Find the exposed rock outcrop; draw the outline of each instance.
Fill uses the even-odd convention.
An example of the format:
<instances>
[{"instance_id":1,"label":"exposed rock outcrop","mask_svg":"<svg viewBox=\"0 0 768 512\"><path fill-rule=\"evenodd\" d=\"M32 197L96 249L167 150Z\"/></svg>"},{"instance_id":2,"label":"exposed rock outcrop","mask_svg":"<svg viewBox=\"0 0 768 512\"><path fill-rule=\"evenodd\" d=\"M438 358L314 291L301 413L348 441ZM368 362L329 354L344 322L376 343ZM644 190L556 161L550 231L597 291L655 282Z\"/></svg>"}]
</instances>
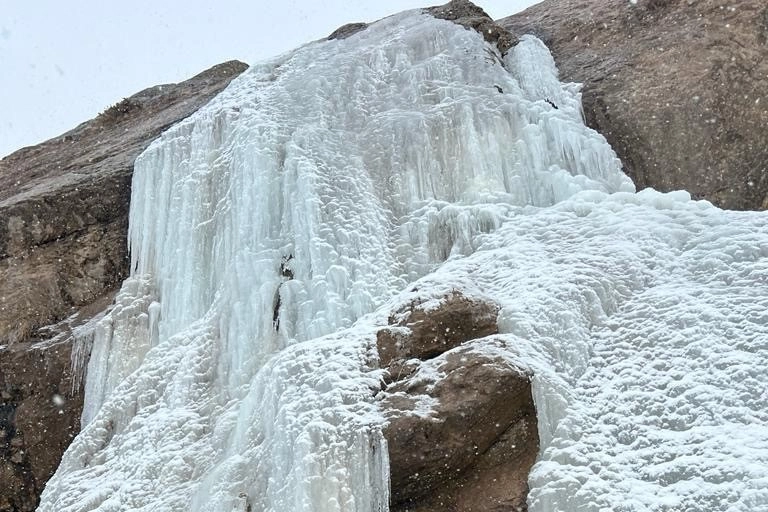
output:
<instances>
[{"instance_id":1,"label":"exposed rock outcrop","mask_svg":"<svg viewBox=\"0 0 768 512\"><path fill-rule=\"evenodd\" d=\"M384 433L389 446L393 511L501 511L526 509L527 475L538 451L538 434L529 373L503 359L489 356L479 345L493 343L491 336L497 333L496 318L498 307L487 301L468 298L458 292L453 292L438 303L415 301L390 316L389 325L378 332L377 341L382 366L389 371L389 384L381 395L381 405L389 421Z\"/></svg>"},{"instance_id":2,"label":"exposed rock outcrop","mask_svg":"<svg viewBox=\"0 0 768 512\"><path fill-rule=\"evenodd\" d=\"M0 347L0 386L0 511L34 510L39 494L73 436L78 432L82 401L82 388L73 386L69 372L71 353L71 329L103 310L128 271L126 237L133 161L161 131L197 110L247 67L234 60L217 66L184 82L149 88L116 104L96 118L42 144L19 150L0 161Z\"/></svg>"},{"instance_id":3,"label":"exposed rock outcrop","mask_svg":"<svg viewBox=\"0 0 768 512\"><path fill-rule=\"evenodd\" d=\"M377 345L381 366L389 369L395 379L397 374L402 375L403 368L412 359L427 360L458 346L467 341L498 333L496 322L498 307L494 304L466 297L458 291L454 291L443 300L437 308L427 302L414 301L404 308L391 314L389 320L390 326L382 329L377 333Z\"/></svg>"},{"instance_id":4,"label":"exposed rock outcrop","mask_svg":"<svg viewBox=\"0 0 768 512\"><path fill-rule=\"evenodd\" d=\"M0 351L0 483L0 511L34 511L37 505L37 499L46 482L58 465L63 452L80 429L79 417L82 406L82 394L73 384L69 357L71 346L66 343L33 345L23 341Z\"/></svg>"},{"instance_id":5,"label":"exposed rock outcrop","mask_svg":"<svg viewBox=\"0 0 768 512\"><path fill-rule=\"evenodd\" d=\"M498 23L517 34L534 33L550 47L560 70L561 80L584 82L583 103L588 124L603 134L616 150L630 176L640 189L649 186L664 191L683 188L726 209L768 209L768 104L767 9L763 0L747 0L730 4L712 0L639 0L634 4L626 0L547 0Z\"/></svg>"},{"instance_id":6,"label":"exposed rock outcrop","mask_svg":"<svg viewBox=\"0 0 768 512\"><path fill-rule=\"evenodd\" d=\"M363 30L368 27L368 24L363 22L358 22L354 23L349 23L344 25L340 27L330 34L327 38L329 40L345 39Z\"/></svg>"},{"instance_id":7,"label":"exposed rock outcrop","mask_svg":"<svg viewBox=\"0 0 768 512\"><path fill-rule=\"evenodd\" d=\"M495 44L502 55L517 43L517 38L506 28L498 24L481 8L467 0L453 0L446 4L425 9L425 12L436 18L451 21L480 33L488 43Z\"/></svg>"}]
</instances>

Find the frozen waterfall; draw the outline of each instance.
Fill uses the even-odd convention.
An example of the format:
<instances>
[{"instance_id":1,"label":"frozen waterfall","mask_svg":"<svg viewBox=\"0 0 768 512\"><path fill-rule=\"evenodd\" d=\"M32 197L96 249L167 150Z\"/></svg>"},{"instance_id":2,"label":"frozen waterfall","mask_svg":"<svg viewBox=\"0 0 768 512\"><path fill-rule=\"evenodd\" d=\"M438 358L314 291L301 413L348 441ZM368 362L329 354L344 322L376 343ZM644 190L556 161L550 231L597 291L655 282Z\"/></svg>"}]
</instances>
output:
<instances>
[{"instance_id":1,"label":"frozen waterfall","mask_svg":"<svg viewBox=\"0 0 768 512\"><path fill-rule=\"evenodd\" d=\"M344 40L315 42L250 68L204 108L164 133L136 160L130 218L131 274L110 311L94 328L82 430L43 493L41 512L126 511L378 512L388 510L388 460L376 395L382 386L374 334L393 308L409 299L408 286L418 281L420 293L438 298L447 285L494 299L502 306L498 321L502 335L478 343L533 370L542 450L531 477L531 511L768 510L768 337L768 232L765 214L724 212L680 193L635 192L605 138L583 126L578 87L560 83L552 57L540 41L527 36L504 57L472 30L413 11L389 17Z\"/></svg>"}]
</instances>

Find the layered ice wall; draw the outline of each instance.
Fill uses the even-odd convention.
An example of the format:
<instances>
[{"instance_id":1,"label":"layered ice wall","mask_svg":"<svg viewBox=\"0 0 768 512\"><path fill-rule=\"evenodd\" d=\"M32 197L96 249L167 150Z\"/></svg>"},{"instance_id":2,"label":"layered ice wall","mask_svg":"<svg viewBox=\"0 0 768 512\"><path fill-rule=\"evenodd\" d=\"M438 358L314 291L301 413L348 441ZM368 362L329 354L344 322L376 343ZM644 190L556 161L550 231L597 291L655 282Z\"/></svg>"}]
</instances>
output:
<instances>
[{"instance_id":1,"label":"layered ice wall","mask_svg":"<svg viewBox=\"0 0 768 512\"><path fill-rule=\"evenodd\" d=\"M381 386L374 335L391 310L419 293L439 300L452 287L498 301L500 335L475 342L490 352L532 369L543 451L531 477L531 511L759 510L767 505L768 447L765 367L768 363L767 231L765 214L723 212L682 194L635 193L605 139L582 125L577 87L559 83L552 58L538 39L526 37L503 57L474 31L412 11L383 20L345 40L315 42L252 68L202 110L162 135L136 162L130 220L132 271L110 313L95 329L87 379L84 425L43 494L42 511L383 511L388 509L388 461L375 397Z\"/></svg>"},{"instance_id":2,"label":"layered ice wall","mask_svg":"<svg viewBox=\"0 0 768 512\"><path fill-rule=\"evenodd\" d=\"M133 268L110 315L97 327L88 372L84 428L46 489L40 510L265 510L370 511L388 509L387 458L374 396L380 385L374 344L376 316L358 321L445 260L474 252L478 234L493 232L518 205L551 206L582 189L633 190L604 139L581 124L577 92L558 83L551 56L539 41L528 38L503 58L474 31L412 11L383 20L347 40L317 42L253 67L210 104L160 137L136 160L129 232ZM549 97L526 85L525 70L537 70Z\"/></svg>"}]
</instances>

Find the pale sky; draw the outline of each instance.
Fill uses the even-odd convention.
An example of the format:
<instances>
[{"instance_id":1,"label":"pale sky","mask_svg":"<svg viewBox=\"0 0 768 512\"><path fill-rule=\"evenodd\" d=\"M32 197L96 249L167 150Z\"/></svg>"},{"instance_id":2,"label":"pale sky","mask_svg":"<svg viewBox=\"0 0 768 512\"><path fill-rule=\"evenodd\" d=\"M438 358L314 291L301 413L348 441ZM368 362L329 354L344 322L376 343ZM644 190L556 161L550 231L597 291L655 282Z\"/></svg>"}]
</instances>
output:
<instances>
[{"instance_id":1,"label":"pale sky","mask_svg":"<svg viewBox=\"0 0 768 512\"><path fill-rule=\"evenodd\" d=\"M260 0L136 0L120 3L107 0L0 0L0 158L21 147L38 143L60 134L93 117L112 104L147 87L164 83L179 82L223 61L234 59L252 63L291 49L303 43L326 36L339 26L349 22L372 21L403 10L443 3L439 0L356 0L290 0L279 2ZM476 0L495 19L507 16L534 4L537 0Z\"/></svg>"}]
</instances>

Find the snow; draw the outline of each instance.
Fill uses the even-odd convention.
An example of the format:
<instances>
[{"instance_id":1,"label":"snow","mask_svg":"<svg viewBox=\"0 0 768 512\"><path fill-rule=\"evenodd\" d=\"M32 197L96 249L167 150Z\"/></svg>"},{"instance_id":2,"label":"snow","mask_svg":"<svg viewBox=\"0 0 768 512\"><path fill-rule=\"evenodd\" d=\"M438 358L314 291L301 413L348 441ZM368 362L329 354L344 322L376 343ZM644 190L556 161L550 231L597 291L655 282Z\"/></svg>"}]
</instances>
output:
<instances>
[{"instance_id":1,"label":"snow","mask_svg":"<svg viewBox=\"0 0 768 512\"><path fill-rule=\"evenodd\" d=\"M388 510L388 459L377 401L382 375L376 364L375 333L391 313L416 298L429 306L453 290L498 301L500 335L473 343L532 372L542 447L531 475L530 511L768 510L768 376L768 234L766 214L721 211L684 193L635 192L605 138L583 126L578 86L558 82L553 60L542 43L529 35L503 58L475 32L412 11L383 20L345 40L316 42L254 66L199 112L165 132L135 163L129 233L133 269L110 312L81 335L80 356L91 342L82 433L74 440L42 498L40 511L267 511L370 512ZM432 382L440 375L426 363L423 378ZM418 414L430 415L430 400L421 401Z\"/></svg>"},{"instance_id":2,"label":"snow","mask_svg":"<svg viewBox=\"0 0 768 512\"><path fill-rule=\"evenodd\" d=\"M504 305L498 319L504 351L493 353L526 363L533 371L542 450L531 476L530 511L591 511L768 510L765 482L768 471L768 377L763 370L768 362L768 216L763 213L722 211L705 202L691 202L685 193L662 194L648 190L635 194L582 193L549 209L526 209L490 237L469 258L452 260L419 283L420 288L439 282L457 287L473 286Z\"/></svg>"}]
</instances>

